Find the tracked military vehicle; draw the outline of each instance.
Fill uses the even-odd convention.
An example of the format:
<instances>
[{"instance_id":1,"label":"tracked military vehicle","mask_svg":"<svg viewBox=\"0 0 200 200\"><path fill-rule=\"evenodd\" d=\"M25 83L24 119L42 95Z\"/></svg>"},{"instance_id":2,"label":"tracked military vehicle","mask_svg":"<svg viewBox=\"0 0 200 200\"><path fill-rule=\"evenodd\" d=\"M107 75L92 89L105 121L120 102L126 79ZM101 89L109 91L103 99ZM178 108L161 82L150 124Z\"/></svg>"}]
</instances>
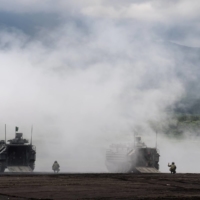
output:
<instances>
[{"instance_id":1,"label":"tracked military vehicle","mask_svg":"<svg viewBox=\"0 0 200 200\"><path fill-rule=\"evenodd\" d=\"M0 172L2 173L7 168L11 171L17 172L16 168L18 171L22 171L26 169L29 169L29 171L33 171L35 167L36 153L36 148L34 145L30 144L28 140L24 139L23 138L23 133L16 133L15 138L7 141L9 142L7 143L6 144L5 140L1 140L0 143Z\"/></svg>"},{"instance_id":2,"label":"tracked military vehicle","mask_svg":"<svg viewBox=\"0 0 200 200\"><path fill-rule=\"evenodd\" d=\"M128 144L112 144L106 152L106 166L109 172L114 173L131 173L129 172L136 173L158 173L159 167L159 154L157 148L152 148L148 147L141 141L141 137L136 137L134 143Z\"/></svg>"}]
</instances>

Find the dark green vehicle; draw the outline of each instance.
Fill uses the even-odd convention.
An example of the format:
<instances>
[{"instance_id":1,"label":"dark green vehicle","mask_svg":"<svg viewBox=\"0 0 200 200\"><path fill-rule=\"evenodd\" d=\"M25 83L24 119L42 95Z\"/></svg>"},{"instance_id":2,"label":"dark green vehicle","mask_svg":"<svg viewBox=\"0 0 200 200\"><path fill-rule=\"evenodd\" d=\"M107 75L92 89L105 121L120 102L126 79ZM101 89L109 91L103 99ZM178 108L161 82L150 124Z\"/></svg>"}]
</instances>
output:
<instances>
[{"instance_id":1,"label":"dark green vehicle","mask_svg":"<svg viewBox=\"0 0 200 200\"><path fill-rule=\"evenodd\" d=\"M159 173L159 158L160 156L157 148L153 148L149 147L146 146L145 143L141 142L141 137L136 137L135 139L135 143L131 144L112 144L108 150L107 148L106 155L106 166L109 172L114 173Z\"/></svg>"},{"instance_id":2,"label":"dark green vehicle","mask_svg":"<svg viewBox=\"0 0 200 200\"><path fill-rule=\"evenodd\" d=\"M0 173L4 172L7 167L9 171L18 172L23 172L24 170L27 172L33 171L35 167L36 153L36 147L30 143L29 144L29 140L23 139L23 133L16 133L15 138L10 140L9 139L7 144L5 140L1 140L0 143Z\"/></svg>"}]
</instances>

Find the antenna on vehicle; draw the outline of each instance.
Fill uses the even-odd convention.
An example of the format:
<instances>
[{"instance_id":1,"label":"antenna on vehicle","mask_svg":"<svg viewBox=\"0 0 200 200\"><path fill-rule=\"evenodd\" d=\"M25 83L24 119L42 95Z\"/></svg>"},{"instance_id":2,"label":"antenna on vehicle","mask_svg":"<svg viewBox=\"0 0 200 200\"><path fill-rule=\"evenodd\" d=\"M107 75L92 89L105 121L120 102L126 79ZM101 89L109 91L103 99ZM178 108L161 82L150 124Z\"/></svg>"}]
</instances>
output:
<instances>
[{"instance_id":1,"label":"antenna on vehicle","mask_svg":"<svg viewBox=\"0 0 200 200\"><path fill-rule=\"evenodd\" d=\"M6 142L6 123L5 125L5 144Z\"/></svg>"},{"instance_id":2,"label":"antenna on vehicle","mask_svg":"<svg viewBox=\"0 0 200 200\"><path fill-rule=\"evenodd\" d=\"M156 130L156 150L157 148L157 128Z\"/></svg>"},{"instance_id":3,"label":"antenna on vehicle","mask_svg":"<svg viewBox=\"0 0 200 200\"><path fill-rule=\"evenodd\" d=\"M33 128L33 124L31 127L31 146L32 144L32 136Z\"/></svg>"}]
</instances>

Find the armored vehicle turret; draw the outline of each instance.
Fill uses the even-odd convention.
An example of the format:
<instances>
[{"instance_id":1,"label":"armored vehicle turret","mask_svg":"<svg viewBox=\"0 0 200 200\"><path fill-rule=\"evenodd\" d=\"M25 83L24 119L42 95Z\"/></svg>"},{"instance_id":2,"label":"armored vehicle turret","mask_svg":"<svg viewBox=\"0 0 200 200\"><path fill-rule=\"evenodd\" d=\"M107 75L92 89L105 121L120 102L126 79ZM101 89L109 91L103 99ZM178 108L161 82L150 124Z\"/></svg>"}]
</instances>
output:
<instances>
[{"instance_id":1,"label":"armored vehicle turret","mask_svg":"<svg viewBox=\"0 0 200 200\"><path fill-rule=\"evenodd\" d=\"M106 152L106 166L109 172L116 173L126 173L130 172L137 173L157 173L159 169L159 154L157 148L151 148L146 146L146 144L141 141L141 137L136 137L134 143L120 144L112 144Z\"/></svg>"},{"instance_id":2,"label":"armored vehicle turret","mask_svg":"<svg viewBox=\"0 0 200 200\"><path fill-rule=\"evenodd\" d=\"M7 141L9 142L7 143L3 140L0 141L0 172L2 173L7 168L15 168L19 167L23 168L27 167L33 171L35 167L36 153L36 147L30 143L29 142L27 139L23 139L23 133L16 133L15 138Z\"/></svg>"}]
</instances>

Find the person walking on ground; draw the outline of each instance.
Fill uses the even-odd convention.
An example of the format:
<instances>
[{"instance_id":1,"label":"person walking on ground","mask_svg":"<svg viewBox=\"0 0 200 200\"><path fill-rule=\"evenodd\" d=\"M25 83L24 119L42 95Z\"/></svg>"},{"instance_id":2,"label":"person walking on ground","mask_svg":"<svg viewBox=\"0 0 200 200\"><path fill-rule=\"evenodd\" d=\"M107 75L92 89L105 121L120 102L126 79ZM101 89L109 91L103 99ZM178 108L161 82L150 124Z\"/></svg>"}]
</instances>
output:
<instances>
[{"instance_id":1,"label":"person walking on ground","mask_svg":"<svg viewBox=\"0 0 200 200\"><path fill-rule=\"evenodd\" d=\"M61 170L59 169L60 167L57 161L55 161L52 167L52 171L53 169L54 173L57 172L57 173Z\"/></svg>"},{"instance_id":2,"label":"person walking on ground","mask_svg":"<svg viewBox=\"0 0 200 200\"><path fill-rule=\"evenodd\" d=\"M172 162L171 166L168 162L168 167L170 167L169 171L174 174L176 173L176 166L174 162Z\"/></svg>"}]
</instances>

